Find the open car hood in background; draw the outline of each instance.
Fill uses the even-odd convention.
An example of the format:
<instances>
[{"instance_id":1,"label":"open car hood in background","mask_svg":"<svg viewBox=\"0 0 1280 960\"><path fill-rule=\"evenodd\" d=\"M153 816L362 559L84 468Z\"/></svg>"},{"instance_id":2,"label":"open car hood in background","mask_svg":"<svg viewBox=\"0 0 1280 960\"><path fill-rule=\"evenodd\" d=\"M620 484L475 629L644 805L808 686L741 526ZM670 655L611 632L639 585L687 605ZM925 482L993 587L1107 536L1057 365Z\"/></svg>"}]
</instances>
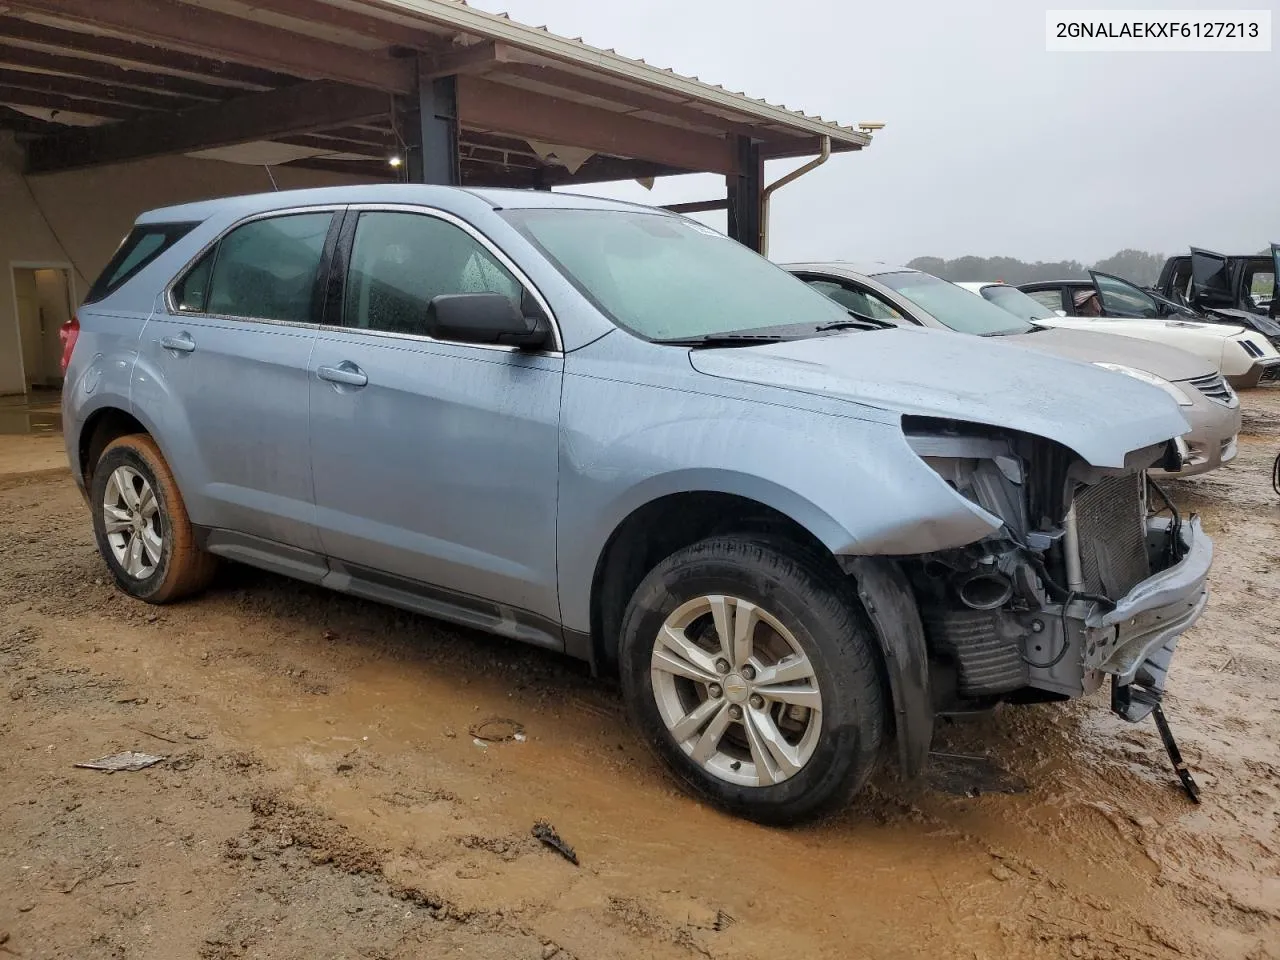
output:
<instances>
[{"instance_id":1,"label":"open car hood in background","mask_svg":"<svg viewBox=\"0 0 1280 960\"><path fill-rule=\"evenodd\" d=\"M1231 307L1215 307L1206 309L1206 315L1215 320L1236 324L1243 326L1261 333L1274 343L1280 346L1280 323L1275 319L1247 310Z\"/></svg>"}]
</instances>

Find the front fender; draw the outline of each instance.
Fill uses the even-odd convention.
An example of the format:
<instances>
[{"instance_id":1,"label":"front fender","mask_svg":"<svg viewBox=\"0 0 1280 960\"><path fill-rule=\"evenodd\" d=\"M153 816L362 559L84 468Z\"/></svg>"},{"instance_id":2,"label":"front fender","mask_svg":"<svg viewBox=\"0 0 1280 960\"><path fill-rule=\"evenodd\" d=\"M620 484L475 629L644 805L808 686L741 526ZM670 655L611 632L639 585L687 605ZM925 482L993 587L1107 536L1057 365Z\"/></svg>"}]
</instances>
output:
<instances>
[{"instance_id":1,"label":"front fender","mask_svg":"<svg viewBox=\"0 0 1280 960\"><path fill-rule=\"evenodd\" d=\"M804 527L836 555L913 555L971 543L1000 529L1001 521L959 495L908 447L899 425L839 416L751 400L590 378L567 376L562 419L558 540L562 619L568 629L589 630L591 587L597 563L616 528L639 507L669 494L696 492L724 493L744 497L777 510Z\"/></svg>"}]
</instances>

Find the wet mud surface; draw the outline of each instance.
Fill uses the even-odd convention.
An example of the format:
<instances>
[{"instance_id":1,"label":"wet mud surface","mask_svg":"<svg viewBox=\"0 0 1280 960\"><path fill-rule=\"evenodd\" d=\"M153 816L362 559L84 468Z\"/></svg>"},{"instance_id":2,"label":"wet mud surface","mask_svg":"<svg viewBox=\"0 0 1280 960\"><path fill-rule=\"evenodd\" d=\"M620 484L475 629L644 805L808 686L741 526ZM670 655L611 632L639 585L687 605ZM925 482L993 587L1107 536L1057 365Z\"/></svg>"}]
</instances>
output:
<instances>
[{"instance_id":1,"label":"wet mud surface","mask_svg":"<svg viewBox=\"0 0 1280 960\"><path fill-rule=\"evenodd\" d=\"M117 594L94 550L86 511L68 476L48 459L53 439L0 437L0 954L34 958L539 958L1058 958L1280 958L1280 501L1270 487L1270 461L1280 449L1280 391L1251 393L1238 461L1206 478L1167 485L1182 509L1199 512L1218 545L1210 610L1180 644L1165 708L1205 797L1197 808L1180 793L1152 724L1128 725L1109 715L1104 692L1082 703L1015 708L941 730L937 750L987 756L1022 792L956 796L883 776L839 817L800 829L775 831L731 819L680 794L625 725L615 689L566 659L241 568L226 568L209 595L169 609L144 606ZM167 757L139 772L101 773L72 764L128 749ZM577 866L530 832L543 819L577 855ZM489 718L517 720L524 738L479 739L469 731L516 730Z\"/></svg>"}]
</instances>

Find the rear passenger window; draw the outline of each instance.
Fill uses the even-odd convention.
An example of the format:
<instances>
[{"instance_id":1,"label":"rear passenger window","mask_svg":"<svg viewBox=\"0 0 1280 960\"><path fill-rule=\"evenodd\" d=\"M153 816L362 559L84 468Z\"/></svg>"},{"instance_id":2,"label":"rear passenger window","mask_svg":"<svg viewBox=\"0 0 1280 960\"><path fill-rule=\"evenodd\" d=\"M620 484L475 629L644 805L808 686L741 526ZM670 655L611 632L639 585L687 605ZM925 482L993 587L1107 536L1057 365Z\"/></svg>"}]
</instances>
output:
<instances>
[{"instance_id":1,"label":"rear passenger window","mask_svg":"<svg viewBox=\"0 0 1280 960\"><path fill-rule=\"evenodd\" d=\"M218 315L305 323L312 321L312 304L316 278L332 216L331 212L282 216L252 221L230 232L219 243L211 261L211 274L205 284L200 276L209 272L204 259L188 273L177 289L180 309L186 299L189 309Z\"/></svg>"},{"instance_id":2,"label":"rear passenger window","mask_svg":"<svg viewBox=\"0 0 1280 960\"><path fill-rule=\"evenodd\" d=\"M434 297L443 294L492 292L506 296L519 307L523 287L483 244L460 228L437 217L408 213L370 212L359 215L346 288L344 324L353 328L424 335L427 306Z\"/></svg>"},{"instance_id":3,"label":"rear passenger window","mask_svg":"<svg viewBox=\"0 0 1280 960\"><path fill-rule=\"evenodd\" d=\"M131 278L190 232L197 225L193 223L160 223L135 227L124 239L107 265L90 289L85 299L86 304L101 300L122 286Z\"/></svg>"}]
</instances>

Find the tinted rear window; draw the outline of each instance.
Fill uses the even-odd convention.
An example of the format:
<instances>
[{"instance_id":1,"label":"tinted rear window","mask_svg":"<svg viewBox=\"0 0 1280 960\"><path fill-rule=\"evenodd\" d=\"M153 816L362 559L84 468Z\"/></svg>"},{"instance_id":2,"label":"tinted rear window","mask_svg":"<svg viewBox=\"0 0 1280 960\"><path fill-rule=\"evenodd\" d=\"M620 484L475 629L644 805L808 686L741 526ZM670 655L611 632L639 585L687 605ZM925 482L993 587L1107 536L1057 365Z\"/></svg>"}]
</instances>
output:
<instances>
[{"instance_id":1,"label":"tinted rear window","mask_svg":"<svg viewBox=\"0 0 1280 960\"><path fill-rule=\"evenodd\" d=\"M192 230L197 223L158 223L135 227L125 238L101 274L90 289L84 302L92 303L103 299L118 289L132 277Z\"/></svg>"}]
</instances>

